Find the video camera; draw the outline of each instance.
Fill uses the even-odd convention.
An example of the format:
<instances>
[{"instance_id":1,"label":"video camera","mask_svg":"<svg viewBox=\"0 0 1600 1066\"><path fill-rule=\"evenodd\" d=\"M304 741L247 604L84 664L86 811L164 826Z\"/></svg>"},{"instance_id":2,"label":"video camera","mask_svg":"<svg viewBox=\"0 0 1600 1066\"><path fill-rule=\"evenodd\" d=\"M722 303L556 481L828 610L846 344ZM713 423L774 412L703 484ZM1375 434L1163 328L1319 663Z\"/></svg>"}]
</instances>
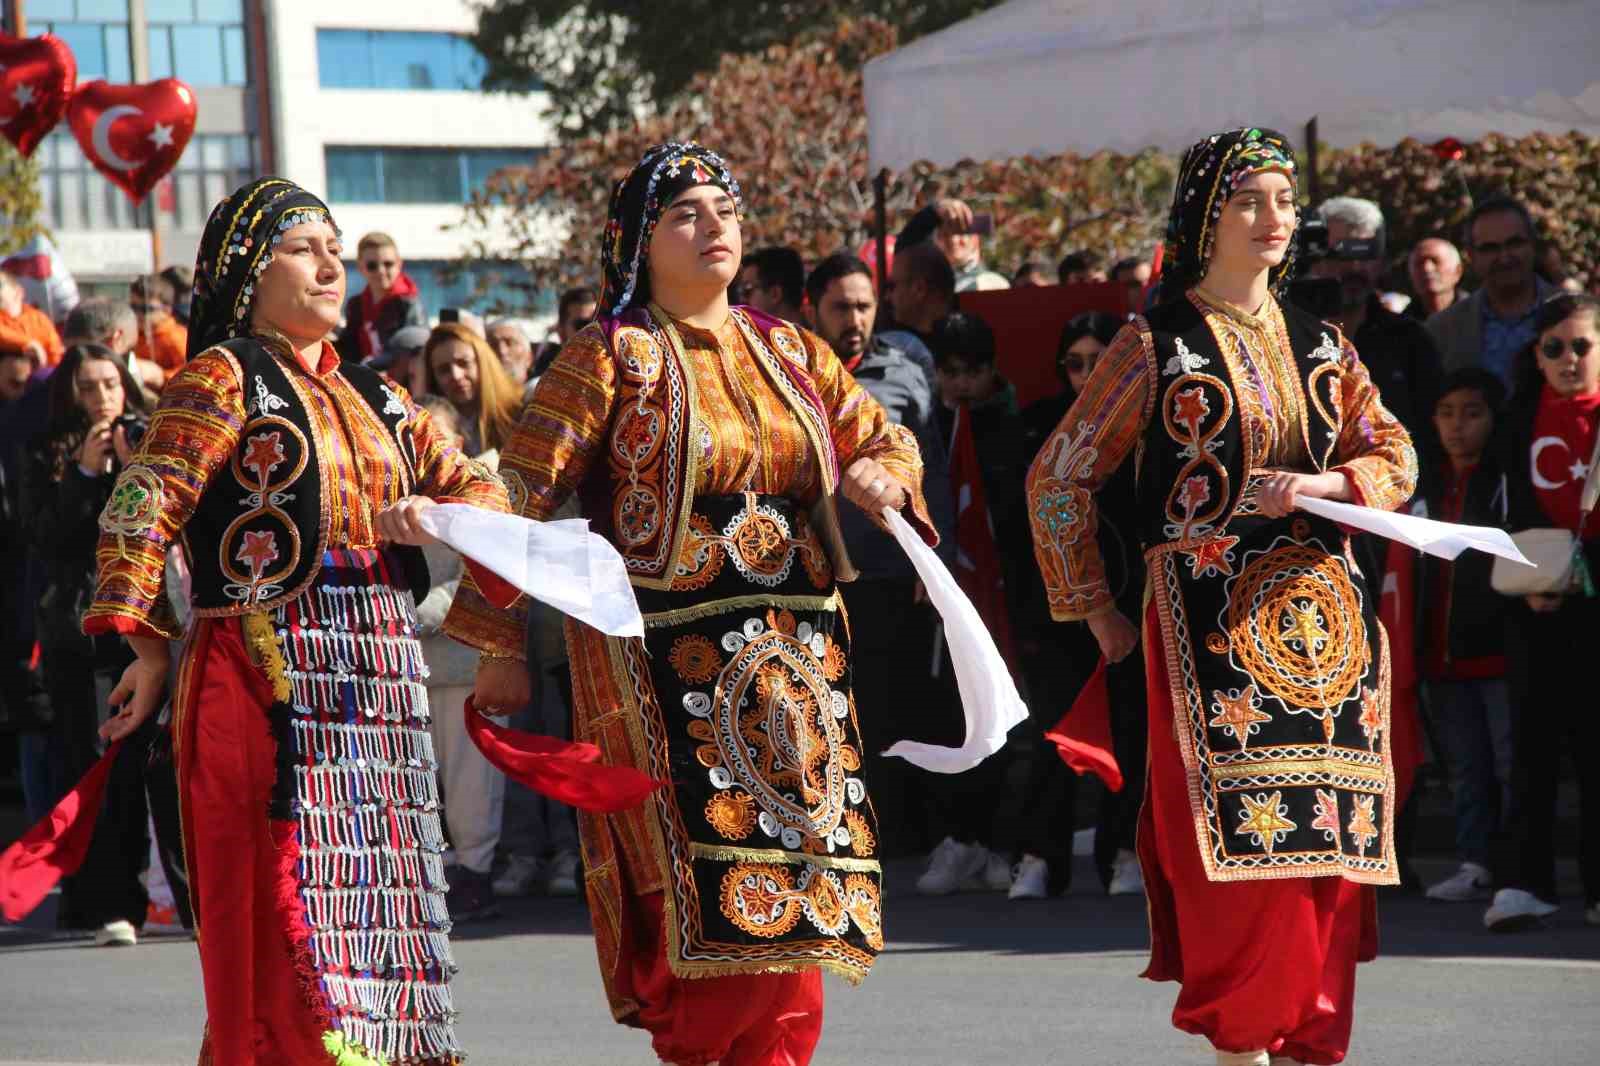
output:
<instances>
[{"instance_id":1,"label":"video camera","mask_svg":"<svg viewBox=\"0 0 1600 1066\"><path fill-rule=\"evenodd\" d=\"M1312 217L1303 220L1299 229L1298 276L1288 285L1287 300L1306 311L1324 319L1337 315L1341 309L1341 282L1336 278L1314 278L1304 276L1304 272L1316 263L1326 260L1355 261L1381 260L1385 252L1384 235L1371 238L1349 238L1336 242L1329 242L1328 228L1325 220Z\"/></svg>"}]
</instances>

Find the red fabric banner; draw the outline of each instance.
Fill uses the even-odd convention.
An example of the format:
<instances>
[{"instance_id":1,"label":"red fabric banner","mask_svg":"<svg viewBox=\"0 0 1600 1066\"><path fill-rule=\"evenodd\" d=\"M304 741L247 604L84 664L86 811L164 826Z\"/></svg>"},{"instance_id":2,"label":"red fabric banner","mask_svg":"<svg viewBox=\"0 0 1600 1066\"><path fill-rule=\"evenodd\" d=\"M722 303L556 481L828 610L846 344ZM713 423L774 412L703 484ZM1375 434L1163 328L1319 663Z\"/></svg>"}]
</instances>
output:
<instances>
[{"instance_id":1,"label":"red fabric banner","mask_svg":"<svg viewBox=\"0 0 1600 1066\"><path fill-rule=\"evenodd\" d=\"M83 863L90 845L107 781L121 747L119 741L114 743L54 809L0 855L0 914L9 922L19 922L34 910L63 877L76 872Z\"/></svg>"},{"instance_id":2,"label":"red fabric banner","mask_svg":"<svg viewBox=\"0 0 1600 1066\"><path fill-rule=\"evenodd\" d=\"M1418 693L1418 676L1415 641L1415 580L1417 556L1415 550L1399 542L1389 541L1378 612L1389 639L1391 666L1391 706L1390 745L1396 781L1395 810L1399 811L1405 805L1424 757Z\"/></svg>"},{"instance_id":3,"label":"red fabric banner","mask_svg":"<svg viewBox=\"0 0 1600 1066\"><path fill-rule=\"evenodd\" d=\"M664 784L633 768L602 764L600 749L593 744L568 741L500 726L478 712L470 696L463 706L470 738L492 765L523 785L541 794L583 810L612 814L636 806Z\"/></svg>"},{"instance_id":4,"label":"red fabric banner","mask_svg":"<svg viewBox=\"0 0 1600 1066\"><path fill-rule=\"evenodd\" d=\"M953 575L979 614L1000 652L1015 673L1014 647L1010 628L1003 577L969 412L964 405L956 410L951 447L950 473L956 508L956 530L957 550Z\"/></svg>"},{"instance_id":5,"label":"red fabric banner","mask_svg":"<svg viewBox=\"0 0 1600 1066\"><path fill-rule=\"evenodd\" d=\"M1094 773L1113 792L1120 792L1125 780L1115 757L1110 716L1106 658L1101 657L1091 676L1069 710L1044 736L1056 745L1058 753L1067 765L1079 774Z\"/></svg>"}]
</instances>

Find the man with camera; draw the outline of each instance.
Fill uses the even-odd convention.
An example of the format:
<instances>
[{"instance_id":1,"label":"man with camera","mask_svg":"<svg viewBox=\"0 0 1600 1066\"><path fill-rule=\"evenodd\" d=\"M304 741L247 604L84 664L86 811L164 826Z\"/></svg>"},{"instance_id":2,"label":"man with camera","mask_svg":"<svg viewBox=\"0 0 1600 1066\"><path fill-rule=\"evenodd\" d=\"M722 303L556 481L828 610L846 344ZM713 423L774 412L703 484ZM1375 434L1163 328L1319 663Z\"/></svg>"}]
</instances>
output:
<instances>
[{"instance_id":1,"label":"man with camera","mask_svg":"<svg viewBox=\"0 0 1600 1066\"><path fill-rule=\"evenodd\" d=\"M1431 415L1440 379L1440 356L1423 325L1386 309L1375 292L1386 262L1385 220L1377 203L1353 197L1336 197L1321 204L1301 232L1301 254L1309 277L1291 288L1291 299L1341 329L1359 351L1386 408L1404 425L1425 456L1436 451L1423 445L1432 439Z\"/></svg>"}]
</instances>

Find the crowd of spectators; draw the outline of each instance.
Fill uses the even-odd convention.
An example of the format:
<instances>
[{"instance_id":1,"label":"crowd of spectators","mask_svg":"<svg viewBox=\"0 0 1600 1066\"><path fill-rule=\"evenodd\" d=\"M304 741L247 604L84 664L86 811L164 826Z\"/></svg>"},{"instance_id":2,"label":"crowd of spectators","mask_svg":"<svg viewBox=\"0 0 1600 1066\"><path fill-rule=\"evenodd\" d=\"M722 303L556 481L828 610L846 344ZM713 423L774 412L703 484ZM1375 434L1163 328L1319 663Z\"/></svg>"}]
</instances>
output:
<instances>
[{"instance_id":1,"label":"crowd of spectators","mask_svg":"<svg viewBox=\"0 0 1600 1066\"><path fill-rule=\"evenodd\" d=\"M1562 751L1573 753L1582 805L1580 866L1588 920L1600 925L1600 769L1584 757L1600 721L1571 695L1599 620L1600 520L1579 531L1577 503L1600 425L1600 305L1548 258L1529 210L1506 196L1480 200L1456 242L1443 233L1391 250L1380 205L1340 196L1313 207L1327 240L1304 268L1320 315L1354 342L1386 404L1417 440L1424 471L1412 509L1438 518L1515 530L1555 526L1580 535L1579 579L1562 594L1509 599L1493 591L1485 556L1415 562L1414 641L1429 755L1452 799L1456 870L1422 889L1439 901L1490 900L1485 922L1500 929L1537 923L1557 906L1553 834ZM1007 891L1013 899L1045 898L1069 887L1075 846L1092 851L1103 888L1116 895L1143 891L1132 842L1142 793L1145 733L1143 668L1135 656L1109 672L1115 753L1127 781L1119 793L1084 784L1042 737L1094 671L1099 649L1084 627L1051 622L1032 554L1023 485L1028 466L1130 316L1167 297L1149 255L1091 248L1025 258L1007 280L983 256L992 219L934 191L898 233L883 285L860 257L841 251L807 267L797 250L775 246L750 251L732 288L733 301L814 329L888 413L916 435L926 461L924 492L950 562L971 549L958 513L979 501L1004 593L1002 616L989 617L1033 716L1003 753L964 775L928 775L899 760L867 755L885 853L927 855L919 892ZM21 284L0 270L0 540L4 540L0 642L5 724L15 737L28 817L42 816L94 759L107 689L128 655L120 642L83 638L76 623L92 591L97 516L166 382L184 366L189 273L172 270L132 281L125 300L85 299L58 325L25 301ZM552 336L535 336L523 320L447 311L431 324L393 238L372 232L355 249L365 288L348 300L336 349L411 390L467 453L493 466L535 384L566 341L596 318L597 293L585 286L561 294ZM579 860L573 813L503 780L466 740L459 709L472 685L473 657L438 633L461 565L444 550L428 552L434 589L420 605L453 866L450 909L459 921L493 916L496 896L577 893ZM962 716L936 617L904 556L853 511L843 533L862 578L845 590L858 655L854 689L869 753L900 739L958 743ZM170 759L156 755L116 782L85 868L65 885L60 921L94 930L101 943L133 943L137 929L189 925ZM966 292L1070 286L1102 309L1072 316L1049 351L1000 350L993 324L961 303ZM1101 492L1098 538L1121 610L1136 616L1146 577L1132 525L1132 464ZM540 698L511 722L549 734L566 730L570 690L558 615L535 610L527 653ZM1059 391L1024 406L1005 369L1047 360ZM1356 544L1376 596L1386 559L1376 544Z\"/></svg>"}]
</instances>

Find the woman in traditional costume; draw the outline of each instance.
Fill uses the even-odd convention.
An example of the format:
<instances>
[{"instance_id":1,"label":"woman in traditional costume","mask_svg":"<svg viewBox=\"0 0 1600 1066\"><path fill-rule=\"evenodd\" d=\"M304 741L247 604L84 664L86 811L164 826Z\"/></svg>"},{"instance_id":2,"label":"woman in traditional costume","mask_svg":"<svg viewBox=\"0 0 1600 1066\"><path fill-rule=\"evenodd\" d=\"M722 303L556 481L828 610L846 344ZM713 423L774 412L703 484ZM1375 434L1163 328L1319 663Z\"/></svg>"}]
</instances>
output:
<instances>
[{"instance_id":1,"label":"woman in traditional costume","mask_svg":"<svg viewBox=\"0 0 1600 1066\"><path fill-rule=\"evenodd\" d=\"M1184 154L1171 214L1165 303L1121 330L1030 470L1029 493L1036 548L1054 618L1087 621L1108 660L1120 660L1140 638L1111 598L1096 538L1096 493L1137 449L1137 510L1149 575L1143 623L1149 700L1149 774L1137 841L1152 925L1151 979L1181 981L1173 1024L1211 1039L1221 1063L1342 1062L1351 1033L1355 964L1376 954L1374 884L1395 884L1387 642L1375 616L1376 594L1350 560L1347 534L1333 522L1295 509L1297 495L1395 509L1414 491L1416 454L1349 343L1336 329L1275 298L1291 269L1297 218L1293 151L1281 134L1242 128L1207 138Z\"/></svg>"},{"instance_id":2,"label":"woman in traditional costume","mask_svg":"<svg viewBox=\"0 0 1600 1066\"><path fill-rule=\"evenodd\" d=\"M453 448L404 392L363 367L342 363L326 338L337 323L345 289L339 234L324 203L290 182L268 177L245 185L211 212L197 258L187 365L168 383L147 432L102 512L98 583L85 631L124 634L138 656L111 699L122 708L104 730L112 740L130 733L158 704L167 679L168 641L178 638L161 577L169 546L180 544L192 576L193 627L180 658L173 728L208 1017L200 1062L231 1066L326 1063L359 1066L457 1063L438 797L411 594L425 592L425 570L416 567L419 513L439 499L505 510L505 490L495 477Z\"/></svg>"},{"instance_id":3,"label":"woman in traditional costume","mask_svg":"<svg viewBox=\"0 0 1600 1066\"><path fill-rule=\"evenodd\" d=\"M851 697L849 637L835 582L852 576L837 537L836 492L872 514L899 507L930 544L936 540L921 500L922 465L914 440L851 378L824 341L792 324L726 302L742 254L739 188L720 157L694 143L653 146L613 192L602 248L601 318L568 342L540 381L499 468L522 515L545 520L571 493L625 558L646 624L644 640L612 638L569 620L566 627L574 693L574 737L597 744L608 763L635 767L668 784L640 808L618 815L579 814L586 884L606 991L617 1020L649 1030L658 1057L681 1066L796 1066L809 1062L822 1025L822 969L861 981L882 946L881 877L874 820L861 776L861 744ZM513 707L527 700L522 611L496 610L465 581L446 629L489 653L475 690L478 707Z\"/></svg>"}]
</instances>

